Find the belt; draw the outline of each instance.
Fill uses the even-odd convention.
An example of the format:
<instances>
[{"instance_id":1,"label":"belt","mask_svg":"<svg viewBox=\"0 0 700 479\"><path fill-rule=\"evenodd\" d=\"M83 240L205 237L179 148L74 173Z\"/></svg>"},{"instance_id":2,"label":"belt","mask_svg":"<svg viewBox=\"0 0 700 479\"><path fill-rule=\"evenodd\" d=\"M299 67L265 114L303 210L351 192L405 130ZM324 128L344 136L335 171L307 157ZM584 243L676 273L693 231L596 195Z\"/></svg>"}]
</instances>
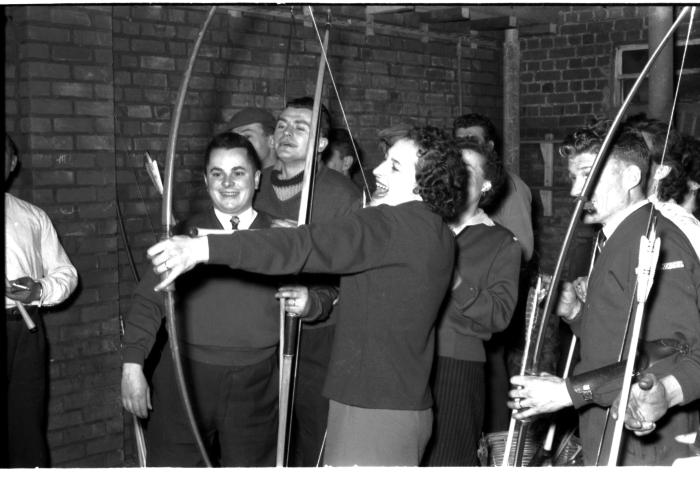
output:
<instances>
[{"instance_id":1,"label":"belt","mask_svg":"<svg viewBox=\"0 0 700 479\"><path fill-rule=\"evenodd\" d=\"M21 314L18 308L15 307L11 308L6 308L5 317L6 315L6 320L11 321L18 321L22 320ZM34 316L38 312L39 308L36 306L24 306L25 309L30 316Z\"/></svg>"}]
</instances>

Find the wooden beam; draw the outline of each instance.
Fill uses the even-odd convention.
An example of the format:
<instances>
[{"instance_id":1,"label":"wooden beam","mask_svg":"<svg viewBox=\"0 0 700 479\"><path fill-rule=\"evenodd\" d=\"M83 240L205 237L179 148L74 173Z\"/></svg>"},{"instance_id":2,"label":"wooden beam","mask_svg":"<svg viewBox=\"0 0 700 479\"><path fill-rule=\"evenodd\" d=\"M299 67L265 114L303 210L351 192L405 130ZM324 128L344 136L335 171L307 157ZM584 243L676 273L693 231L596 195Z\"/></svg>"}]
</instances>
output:
<instances>
[{"instance_id":1,"label":"wooden beam","mask_svg":"<svg viewBox=\"0 0 700 479\"><path fill-rule=\"evenodd\" d=\"M445 8L418 13L421 22L430 23L435 23L459 21L470 19L469 8L467 7L452 7L448 8Z\"/></svg>"},{"instance_id":2,"label":"wooden beam","mask_svg":"<svg viewBox=\"0 0 700 479\"><path fill-rule=\"evenodd\" d=\"M516 17L509 16L507 17L495 17L486 19L457 21L450 22L431 25L431 30L436 32L447 33L452 33L467 34L471 31L490 31L505 30L517 27L517 21Z\"/></svg>"},{"instance_id":3,"label":"wooden beam","mask_svg":"<svg viewBox=\"0 0 700 479\"><path fill-rule=\"evenodd\" d=\"M411 6L401 5L396 5L394 6L366 6L365 11L366 15L373 15L391 13L414 12L415 7Z\"/></svg>"},{"instance_id":4,"label":"wooden beam","mask_svg":"<svg viewBox=\"0 0 700 479\"><path fill-rule=\"evenodd\" d=\"M430 25L430 30L436 32L445 33L449 34L454 33L465 35L469 34L471 27L471 23L468 19L463 21L457 21Z\"/></svg>"},{"instance_id":5,"label":"wooden beam","mask_svg":"<svg viewBox=\"0 0 700 479\"><path fill-rule=\"evenodd\" d=\"M518 18L519 24L538 23L557 23L559 19L559 11L569 8L568 6L560 5L545 6L537 5L519 6L497 5L472 5L470 8L470 17L473 19L487 18L497 16L514 16Z\"/></svg>"},{"instance_id":6,"label":"wooden beam","mask_svg":"<svg viewBox=\"0 0 700 479\"><path fill-rule=\"evenodd\" d=\"M548 35L552 34L556 34L557 30L557 25L552 23L544 23L540 24L527 25L518 27L520 37L529 36Z\"/></svg>"},{"instance_id":7,"label":"wooden beam","mask_svg":"<svg viewBox=\"0 0 700 479\"><path fill-rule=\"evenodd\" d=\"M474 20L470 20L472 30L484 31L489 30L504 30L518 27L517 26L517 17L513 16L502 16L498 17L494 17Z\"/></svg>"},{"instance_id":8,"label":"wooden beam","mask_svg":"<svg viewBox=\"0 0 700 479\"><path fill-rule=\"evenodd\" d=\"M384 24L419 29L421 24L420 19L418 14L412 12L400 14L390 13L367 15L366 18L368 19L372 18L375 24L375 25Z\"/></svg>"}]
</instances>

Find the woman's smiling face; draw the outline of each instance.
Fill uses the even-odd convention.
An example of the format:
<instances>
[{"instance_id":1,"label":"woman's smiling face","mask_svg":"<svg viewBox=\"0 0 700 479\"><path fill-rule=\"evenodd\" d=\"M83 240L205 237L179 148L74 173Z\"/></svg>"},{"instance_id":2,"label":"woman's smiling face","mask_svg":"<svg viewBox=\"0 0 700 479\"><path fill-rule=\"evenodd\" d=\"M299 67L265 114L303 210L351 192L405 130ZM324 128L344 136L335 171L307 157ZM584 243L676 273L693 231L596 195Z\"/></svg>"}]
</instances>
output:
<instances>
[{"instance_id":1,"label":"woman's smiling face","mask_svg":"<svg viewBox=\"0 0 700 479\"><path fill-rule=\"evenodd\" d=\"M401 139L389 148L385 160L373 170L376 180L377 187L371 201L372 206L384 204L393 206L416 200L421 200L420 196L414 192L416 185L416 164L418 160L419 146L411 139Z\"/></svg>"}]
</instances>

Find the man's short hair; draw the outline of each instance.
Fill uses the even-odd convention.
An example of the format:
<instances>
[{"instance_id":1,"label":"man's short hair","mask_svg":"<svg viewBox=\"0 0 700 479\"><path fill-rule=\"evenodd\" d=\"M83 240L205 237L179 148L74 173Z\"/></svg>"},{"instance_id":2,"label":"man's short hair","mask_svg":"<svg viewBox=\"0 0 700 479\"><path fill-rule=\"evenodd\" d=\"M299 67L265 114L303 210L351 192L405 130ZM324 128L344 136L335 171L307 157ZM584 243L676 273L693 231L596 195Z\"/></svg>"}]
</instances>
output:
<instances>
[{"instance_id":1,"label":"man's short hair","mask_svg":"<svg viewBox=\"0 0 700 479\"><path fill-rule=\"evenodd\" d=\"M608 152L608 156L629 165L638 166L641 176L640 185L645 191L648 180L649 169L649 150L645 141L640 132L632 130L618 130L615 134ZM599 120L572 133L565 138L559 150L561 155L566 158L571 158L579 154L588 153L597 155L604 140L611 122L607 120Z\"/></svg>"},{"instance_id":2,"label":"man's short hair","mask_svg":"<svg viewBox=\"0 0 700 479\"><path fill-rule=\"evenodd\" d=\"M273 135L276 124L276 120L270 112L264 109L256 107L246 107L234 114L228 121L222 131L232 131L233 129L248 125L257 123L261 124L264 133L268 135Z\"/></svg>"},{"instance_id":3,"label":"man's short hair","mask_svg":"<svg viewBox=\"0 0 700 479\"><path fill-rule=\"evenodd\" d=\"M486 142L492 141L496 150L498 150L498 134L495 126L489 118L479 113L469 113L456 118L453 123L453 136L461 128L469 128L475 126L481 127L484 133Z\"/></svg>"},{"instance_id":4,"label":"man's short hair","mask_svg":"<svg viewBox=\"0 0 700 479\"><path fill-rule=\"evenodd\" d=\"M210 154L215 149L223 149L227 150L239 148L246 150L246 157L254 172L261 170L262 164L260 159L254 147L247 138L239 134L232 132L223 132L213 137L207 146L204 158L204 168L205 172L210 159Z\"/></svg>"},{"instance_id":5,"label":"man's short hair","mask_svg":"<svg viewBox=\"0 0 700 479\"><path fill-rule=\"evenodd\" d=\"M322 154L322 160L325 163L330 160L334 151L337 151L340 157L343 158L350 156L354 159L349 171L351 174L358 164L358 159L355 153L351 136L348 130L340 128L333 128L329 130L328 139L328 145Z\"/></svg>"},{"instance_id":6,"label":"man's short hair","mask_svg":"<svg viewBox=\"0 0 700 479\"><path fill-rule=\"evenodd\" d=\"M307 109L313 112L314 102L314 98L306 96L289 100L285 106L285 108ZM330 127L330 115L326 107L321 102L321 109L319 121L320 127L320 135L324 138L328 138Z\"/></svg>"},{"instance_id":7,"label":"man's short hair","mask_svg":"<svg viewBox=\"0 0 700 479\"><path fill-rule=\"evenodd\" d=\"M5 138L5 150L10 153L10 157L17 157L19 156L18 151L18 149L15 143L9 134L6 131Z\"/></svg>"},{"instance_id":8,"label":"man's short hair","mask_svg":"<svg viewBox=\"0 0 700 479\"><path fill-rule=\"evenodd\" d=\"M623 130L635 131L642 135L650 152L650 160L658 164L661 163L664 152L664 146L666 146L666 152L670 151L681 139L680 135L666 123L654 118L648 118L646 113L642 112L628 118L619 126Z\"/></svg>"}]
</instances>

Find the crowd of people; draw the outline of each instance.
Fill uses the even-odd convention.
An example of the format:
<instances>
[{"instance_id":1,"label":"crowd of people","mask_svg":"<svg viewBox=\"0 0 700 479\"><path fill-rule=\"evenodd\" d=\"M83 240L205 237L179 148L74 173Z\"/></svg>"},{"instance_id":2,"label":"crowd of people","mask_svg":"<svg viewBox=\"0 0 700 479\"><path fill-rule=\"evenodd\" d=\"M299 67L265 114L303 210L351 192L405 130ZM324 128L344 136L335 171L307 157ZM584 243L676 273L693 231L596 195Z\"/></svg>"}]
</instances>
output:
<instances>
[{"instance_id":1,"label":"crowd of people","mask_svg":"<svg viewBox=\"0 0 700 479\"><path fill-rule=\"evenodd\" d=\"M616 133L583 213L583 222L598 227L604 240L588 277L570 278L561 285L554 321L563 320L579 341L574 370L567 378L548 373L520 375L507 366L514 336L522 346L524 322L519 306L530 288L532 265L537 262L532 222L532 195L526 183L503 164L495 125L477 112L455 118L451 132L431 126L395 125L378 133L383 160L371 173L363 168L361 150L348 131L334 127L326 107L320 107L313 201L308 222L298 225L307 153L316 147L312 128L313 98L291 99L277 117L261 108L240 109L211 139L202 156L203 179L210 202L206 209L178 222L175 235L147 250L152 266L137 285L124 325L121 396L124 409L144 420L149 466L192 467L204 465L178 395L172 361L158 337L166 313L160 291L174 284L180 331L179 341L198 427L211 460L220 467L275 466L278 443L279 342L280 300L285 312L301 319L289 439L289 466L483 466L480 450L484 434L507 430L511 417L526 422L550 418L557 410L575 409L584 465L607 464L615 417L609 413L622 391L621 365L628 353L629 321L636 304L639 239L653 224L662 249L644 314L638 361L624 420L620 465L668 465L695 452L675 437L698 430L700 387L700 224L696 216L700 198L700 142L642 114L628 119ZM6 302L10 412L8 466L47 466L43 432L45 372L32 383L13 383L29 364L46 364L41 306L62 302L75 288L77 276L44 212L6 192ZM560 148L572 182L571 197L578 197L610 125L600 121L571 133ZM6 187L17 162L17 148L6 134ZM21 308L32 317L42 335L33 334L25 327ZM192 227L221 230L227 234L191 236ZM35 418L37 425L14 424L12 418Z\"/></svg>"}]
</instances>

